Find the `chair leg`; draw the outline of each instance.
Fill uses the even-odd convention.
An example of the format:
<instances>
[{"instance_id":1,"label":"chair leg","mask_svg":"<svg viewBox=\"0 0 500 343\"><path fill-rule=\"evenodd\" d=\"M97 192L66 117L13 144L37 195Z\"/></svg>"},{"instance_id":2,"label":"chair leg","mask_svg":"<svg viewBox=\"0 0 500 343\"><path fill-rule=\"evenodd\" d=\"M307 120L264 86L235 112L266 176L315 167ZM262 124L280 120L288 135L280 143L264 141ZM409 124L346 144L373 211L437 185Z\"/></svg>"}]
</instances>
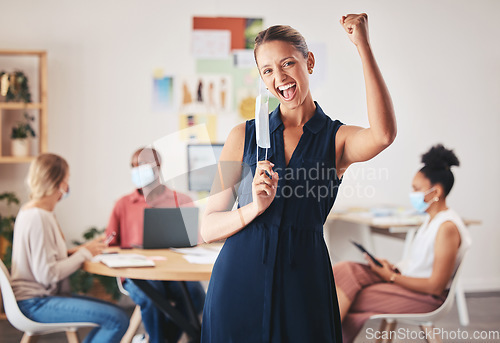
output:
<instances>
[{"instance_id":1,"label":"chair leg","mask_svg":"<svg viewBox=\"0 0 500 343\"><path fill-rule=\"evenodd\" d=\"M383 319L380 326L379 330L381 337L377 339L376 343L391 343L392 341L392 333L396 327L397 323L396 321L388 321L385 319Z\"/></svg>"},{"instance_id":2,"label":"chair leg","mask_svg":"<svg viewBox=\"0 0 500 343\"><path fill-rule=\"evenodd\" d=\"M432 325L420 325L421 330L425 332L426 334L426 341L429 343L443 343L442 339L438 333L437 335L434 331L434 326ZM430 334L427 333L431 332L430 333Z\"/></svg>"},{"instance_id":3,"label":"chair leg","mask_svg":"<svg viewBox=\"0 0 500 343\"><path fill-rule=\"evenodd\" d=\"M79 339L77 331L66 331L66 335L68 342L69 343L79 343Z\"/></svg>"},{"instance_id":4,"label":"chair leg","mask_svg":"<svg viewBox=\"0 0 500 343\"><path fill-rule=\"evenodd\" d=\"M132 340L140 325L141 325L142 319L139 305L136 305L136 306L130 319L129 326L126 332L122 338L120 343L130 343Z\"/></svg>"},{"instance_id":5,"label":"chair leg","mask_svg":"<svg viewBox=\"0 0 500 343\"><path fill-rule=\"evenodd\" d=\"M37 341L38 337L39 336L35 336L29 335L26 333L25 332L20 342L21 343L35 343Z\"/></svg>"},{"instance_id":6,"label":"chair leg","mask_svg":"<svg viewBox=\"0 0 500 343\"><path fill-rule=\"evenodd\" d=\"M463 326L468 326L470 322L469 317L466 299L464 293L461 282L460 278L457 282L456 286L455 293L457 308L459 316L460 324Z\"/></svg>"}]
</instances>

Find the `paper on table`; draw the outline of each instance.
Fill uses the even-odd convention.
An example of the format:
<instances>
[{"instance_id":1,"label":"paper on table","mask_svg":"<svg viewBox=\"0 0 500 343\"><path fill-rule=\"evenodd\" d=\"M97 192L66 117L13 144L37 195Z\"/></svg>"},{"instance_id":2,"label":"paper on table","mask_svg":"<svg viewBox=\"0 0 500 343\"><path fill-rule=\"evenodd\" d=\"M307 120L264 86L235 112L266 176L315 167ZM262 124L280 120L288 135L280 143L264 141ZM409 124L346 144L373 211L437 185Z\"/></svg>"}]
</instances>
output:
<instances>
[{"instance_id":1,"label":"paper on table","mask_svg":"<svg viewBox=\"0 0 500 343\"><path fill-rule=\"evenodd\" d=\"M100 262L111 268L136 267L146 267L155 266L154 261L150 260L146 256L138 254L103 254L95 256L92 260L92 262Z\"/></svg>"},{"instance_id":2,"label":"paper on table","mask_svg":"<svg viewBox=\"0 0 500 343\"><path fill-rule=\"evenodd\" d=\"M216 246L204 247L206 246L194 246L196 247L184 248L171 248L169 249L178 253L189 255L209 255L214 253L218 254L220 250L220 247Z\"/></svg>"},{"instance_id":3,"label":"paper on table","mask_svg":"<svg viewBox=\"0 0 500 343\"><path fill-rule=\"evenodd\" d=\"M218 254L214 254L216 255L200 255L202 256L196 255L185 255L183 256L189 263L194 264L214 264L217 258Z\"/></svg>"},{"instance_id":4,"label":"paper on table","mask_svg":"<svg viewBox=\"0 0 500 343\"><path fill-rule=\"evenodd\" d=\"M172 248L173 251L183 254L183 257L189 262L193 264L214 264L220 251L220 247L208 247L196 246L198 247L186 248Z\"/></svg>"}]
</instances>

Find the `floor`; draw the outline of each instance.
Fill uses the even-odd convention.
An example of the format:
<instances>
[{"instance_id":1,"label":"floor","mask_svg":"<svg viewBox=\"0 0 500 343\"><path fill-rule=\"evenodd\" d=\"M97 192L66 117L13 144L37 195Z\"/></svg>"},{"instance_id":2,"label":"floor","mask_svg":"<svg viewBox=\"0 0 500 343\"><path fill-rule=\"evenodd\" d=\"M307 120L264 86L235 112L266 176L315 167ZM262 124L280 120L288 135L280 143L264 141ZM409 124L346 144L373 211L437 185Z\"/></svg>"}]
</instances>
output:
<instances>
[{"instance_id":1,"label":"floor","mask_svg":"<svg viewBox=\"0 0 500 343\"><path fill-rule=\"evenodd\" d=\"M467 301L470 318L470 325L467 327L461 327L458 320L458 314L455 306L445 318L435 324L436 327L448 332L449 338L442 341L451 343L468 342L500 342L500 292L494 293L485 293L467 294ZM11 326L7 320L0 320L0 343L16 343L20 341L23 334ZM416 339L419 331L418 327L403 325L398 325L396 332L399 338L404 334L407 339L398 339L393 340L394 343L403 342L426 342L422 339ZM355 343L375 342L375 339L371 339L379 328L380 322L373 320L367 323L356 339ZM67 342L64 334L51 334L40 337L37 342L42 343L48 342L57 343ZM121 305L130 315L133 310L133 306L129 303L125 303ZM472 339L475 330L476 332L483 335L483 339ZM81 340L89 330L82 329L78 332ZM139 328L139 332L143 332L143 328ZM493 335L488 340L487 335ZM458 338L451 335L460 335ZM181 341L187 341L184 337Z\"/></svg>"},{"instance_id":2,"label":"floor","mask_svg":"<svg viewBox=\"0 0 500 343\"><path fill-rule=\"evenodd\" d=\"M467 327L463 327L459 323L458 313L455 305L448 315L439 321L434 323L434 327L448 333L448 339L443 336L443 342L455 343L466 342L500 342L500 291L493 293L484 293L466 294L466 299L469 311L470 323ZM404 342L408 343L425 342L425 339L419 339L420 328L416 326L398 324L395 330L395 339L391 342L396 343ZM365 326L356 338L355 343L375 342L374 335L379 329L380 325L380 320L372 320L367 322ZM472 339L475 332L484 335L489 335L494 339Z\"/></svg>"}]
</instances>

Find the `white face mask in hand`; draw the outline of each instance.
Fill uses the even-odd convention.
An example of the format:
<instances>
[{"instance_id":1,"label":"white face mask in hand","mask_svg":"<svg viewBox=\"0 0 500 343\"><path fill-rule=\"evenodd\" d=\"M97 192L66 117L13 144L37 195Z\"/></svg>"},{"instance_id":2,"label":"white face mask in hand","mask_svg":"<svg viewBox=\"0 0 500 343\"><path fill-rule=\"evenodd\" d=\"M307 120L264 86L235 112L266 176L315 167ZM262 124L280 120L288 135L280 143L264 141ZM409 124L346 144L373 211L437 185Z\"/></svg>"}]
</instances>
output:
<instances>
[{"instance_id":1,"label":"white face mask in hand","mask_svg":"<svg viewBox=\"0 0 500 343\"><path fill-rule=\"evenodd\" d=\"M269 93L267 89L263 89L262 79L259 83L259 94L256 99L255 116L256 139L257 143L257 147L261 147L266 149L266 155L265 159L267 160L267 149L270 148L270 142L269 119ZM258 160L258 148L257 149L257 162Z\"/></svg>"}]
</instances>

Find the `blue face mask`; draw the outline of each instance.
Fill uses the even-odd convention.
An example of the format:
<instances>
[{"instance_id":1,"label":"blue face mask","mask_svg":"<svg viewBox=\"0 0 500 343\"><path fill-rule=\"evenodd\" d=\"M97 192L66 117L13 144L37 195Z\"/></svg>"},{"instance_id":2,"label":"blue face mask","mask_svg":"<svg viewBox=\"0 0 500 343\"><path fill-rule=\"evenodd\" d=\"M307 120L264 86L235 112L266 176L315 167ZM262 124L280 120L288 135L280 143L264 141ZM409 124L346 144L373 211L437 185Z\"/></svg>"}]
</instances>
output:
<instances>
[{"instance_id":1,"label":"blue face mask","mask_svg":"<svg viewBox=\"0 0 500 343\"><path fill-rule=\"evenodd\" d=\"M62 196L60 200L66 199L69 195L70 193L70 189L68 185L68 189L69 190L65 191L61 188L59 190L62 194Z\"/></svg>"},{"instance_id":2,"label":"blue face mask","mask_svg":"<svg viewBox=\"0 0 500 343\"><path fill-rule=\"evenodd\" d=\"M132 181L137 188L142 188L150 184L155 181L155 177L154 173L153 168L150 164L144 164L137 167L132 168L131 172L132 180Z\"/></svg>"},{"instance_id":3,"label":"blue face mask","mask_svg":"<svg viewBox=\"0 0 500 343\"><path fill-rule=\"evenodd\" d=\"M409 197L410 195L410 201L415 210L420 213L424 213L429 207L431 204L431 202L428 203L424 200L426 195L433 191L434 191L434 187L433 187L426 192L410 192Z\"/></svg>"}]
</instances>

